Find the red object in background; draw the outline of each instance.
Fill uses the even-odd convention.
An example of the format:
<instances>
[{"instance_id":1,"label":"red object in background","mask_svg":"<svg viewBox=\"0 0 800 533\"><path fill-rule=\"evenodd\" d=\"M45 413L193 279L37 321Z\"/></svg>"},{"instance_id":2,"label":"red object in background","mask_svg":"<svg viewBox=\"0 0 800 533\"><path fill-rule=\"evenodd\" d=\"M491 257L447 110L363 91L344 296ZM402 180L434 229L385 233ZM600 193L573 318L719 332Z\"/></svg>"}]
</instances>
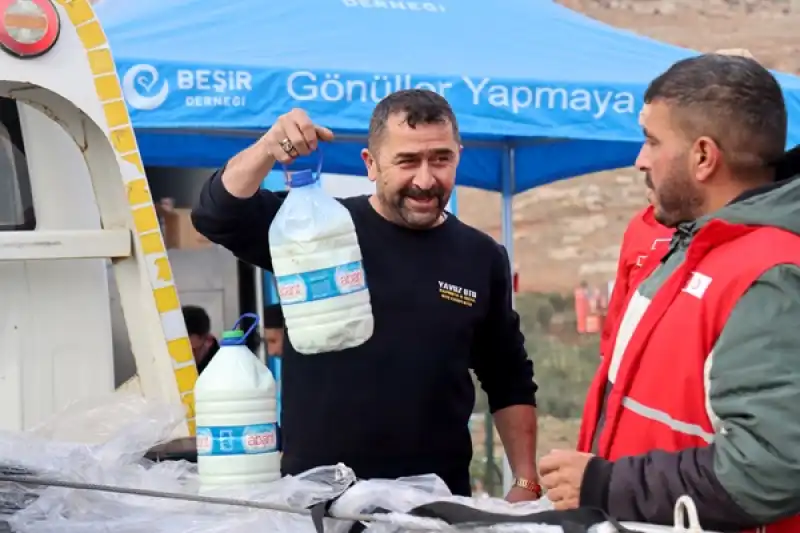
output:
<instances>
[{"instance_id":1,"label":"red object in background","mask_svg":"<svg viewBox=\"0 0 800 533\"><path fill-rule=\"evenodd\" d=\"M513 274L512 281L512 289L514 293L518 293L519 291L519 273L515 271Z\"/></svg>"},{"instance_id":2,"label":"red object in background","mask_svg":"<svg viewBox=\"0 0 800 533\"><path fill-rule=\"evenodd\" d=\"M575 289L574 295L577 332L581 334L586 333L586 325L589 312L589 300L586 286L582 286Z\"/></svg>"}]
</instances>

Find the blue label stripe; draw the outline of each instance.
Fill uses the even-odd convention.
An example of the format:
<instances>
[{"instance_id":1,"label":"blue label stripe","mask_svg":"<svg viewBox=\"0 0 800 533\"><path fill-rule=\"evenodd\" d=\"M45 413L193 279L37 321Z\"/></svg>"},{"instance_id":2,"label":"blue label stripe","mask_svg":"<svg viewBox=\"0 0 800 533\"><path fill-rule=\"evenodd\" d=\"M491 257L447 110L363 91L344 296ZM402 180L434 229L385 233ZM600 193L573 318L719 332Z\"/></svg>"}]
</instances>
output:
<instances>
[{"instance_id":1,"label":"blue label stripe","mask_svg":"<svg viewBox=\"0 0 800 533\"><path fill-rule=\"evenodd\" d=\"M356 261L350 263L313 271L283 276L276 276L276 284L281 305L291 305L312 302L354 293L368 289L362 261Z\"/></svg>"},{"instance_id":2,"label":"blue label stripe","mask_svg":"<svg viewBox=\"0 0 800 533\"><path fill-rule=\"evenodd\" d=\"M198 456L216 456L249 455L278 452L278 429L275 423L241 426L198 426L196 430L196 439Z\"/></svg>"}]
</instances>

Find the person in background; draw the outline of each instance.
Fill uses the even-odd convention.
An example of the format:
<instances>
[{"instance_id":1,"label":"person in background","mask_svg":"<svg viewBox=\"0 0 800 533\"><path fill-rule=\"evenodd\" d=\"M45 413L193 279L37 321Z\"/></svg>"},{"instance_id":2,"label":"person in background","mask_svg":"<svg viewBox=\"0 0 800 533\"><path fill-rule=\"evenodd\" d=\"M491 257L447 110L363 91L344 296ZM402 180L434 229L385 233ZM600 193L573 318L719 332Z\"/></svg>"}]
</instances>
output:
<instances>
[{"instance_id":1,"label":"person in background","mask_svg":"<svg viewBox=\"0 0 800 533\"><path fill-rule=\"evenodd\" d=\"M388 95L374 108L363 158L369 179L376 183L376 194L339 199L351 215L361 248L375 322L374 334L364 345L334 353L301 355L292 348L290 323L282 356L282 472L293 475L323 465L346 463L361 478L394 478L435 473L458 495L469 495L472 446L468 423L476 399L469 368L474 369L488 398L490 408L516 480L507 497L510 501L533 500L540 496L536 466L536 417L533 366L526 353L519 318L512 306L512 282L508 254L495 240L444 211L454 186L461 150L459 128L451 107L441 95L427 90L402 90ZM204 185L192 219L199 233L232 251L239 258L272 272L268 229L285 196L261 190L261 182L276 163L288 164L317 150L320 142L333 140L333 132L314 123L303 110L295 109L280 117L262 138L232 159Z\"/></svg>"},{"instance_id":2,"label":"person in background","mask_svg":"<svg viewBox=\"0 0 800 533\"><path fill-rule=\"evenodd\" d=\"M219 346L217 339L211 333L211 323L210 318L204 309L197 306L188 305L182 307L183 314L196 365L197 365L198 374L202 373L218 350Z\"/></svg>"},{"instance_id":3,"label":"person in background","mask_svg":"<svg viewBox=\"0 0 800 533\"><path fill-rule=\"evenodd\" d=\"M657 222L654 216L654 206L650 204L632 218L627 227L623 237L616 275L602 331L600 343L600 357L610 356L612 348L611 344L629 296L637 283L641 268L649 255L668 248L674 229L664 226Z\"/></svg>"},{"instance_id":4,"label":"person in background","mask_svg":"<svg viewBox=\"0 0 800 533\"><path fill-rule=\"evenodd\" d=\"M282 410L282 357L285 335L284 318L280 304L269 305L264 307L263 330L264 340L267 352L267 366L272 373L276 381L277 387L276 395L278 420L280 429L281 424ZM282 450L281 432L279 428L278 436L278 447Z\"/></svg>"},{"instance_id":5,"label":"person in background","mask_svg":"<svg viewBox=\"0 0 800 533\"><path fill-rule=\"evenodd\" d=\"M750 58L708 54L679 61L651 83L644 95L649 108L642 121L646 140L635 165L645 173L657 222L677 230L667 251L648 259L616 333L613 352L605 357L589 392L584 418L589 426L577 451L557 450L540 459L541 480L556 508L599 507L617 519L658 524L672 523L675 500L685 494L693 500L702 527L709 530L784 533L800 532L800 319L800 176L783 179L799 170L784 151L787 140L787 112L781 87L770 72Z\"/></svg>"},{"instance_id":6,"label":"person in background","mask_svg":"<svg viewBox=\"0 0 800 533\"><path fill-rule=\"evenodd\" d=\"M283 352L284 337L285 333L284 326L284 319L282 310L279 304L265 306L264 310L263 327L264 342L266 343L267 355L274 357L280 357Z\"/></svg>"}]
</instances>

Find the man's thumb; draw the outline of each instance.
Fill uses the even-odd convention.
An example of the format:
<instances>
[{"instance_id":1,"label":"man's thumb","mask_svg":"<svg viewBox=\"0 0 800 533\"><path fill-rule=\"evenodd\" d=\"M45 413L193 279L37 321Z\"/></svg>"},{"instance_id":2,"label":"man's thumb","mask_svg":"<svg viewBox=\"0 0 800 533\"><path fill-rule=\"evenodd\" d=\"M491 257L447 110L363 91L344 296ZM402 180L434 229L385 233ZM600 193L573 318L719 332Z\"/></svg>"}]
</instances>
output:
<instances>
[{"instance_id":1,"label":"man's thumb","mask_svg":"<svg viewBox=\"0 0 800 533\"><path fill-rule=\"evenodd\" d=\"M319 139L323 141L331 141L335 138L333 133L330 129L320 126L315 126L316 132Z\"/></svg>"}]
</instances>

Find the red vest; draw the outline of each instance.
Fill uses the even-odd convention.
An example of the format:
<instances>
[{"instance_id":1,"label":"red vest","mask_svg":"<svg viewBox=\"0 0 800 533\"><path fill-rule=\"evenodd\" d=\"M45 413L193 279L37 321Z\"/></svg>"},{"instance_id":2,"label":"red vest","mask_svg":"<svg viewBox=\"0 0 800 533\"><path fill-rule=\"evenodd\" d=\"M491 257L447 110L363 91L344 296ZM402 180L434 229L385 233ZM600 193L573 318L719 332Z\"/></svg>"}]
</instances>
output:
<instances>
[{"instance_id":1,"label":"red vest","mask_svg":"<svg viewBox=\"0 0 800 533\"><path fill-rule=\"evenodd\" d=\"M621 248L616 277L607 312L601 337L600 350L601 356L610 355L613 349L613 338L623 314L628 297L635 289L641 279L641 271L645 262L650 255L665 252L668 248L674 230L661 225L654 219L654 206L648 206L632 218L625 232Z\"/></svg>"},{"instance_id":2,"label":"red vest","mask_svg":"<svg viewBox=\"0 0 800 533\"><path fill-rule=\"evenodd\" d=\"M578 448L582 451L591 451L601 409L605 407L605 420L598 443L598 455L612 461L625 456L645 454L653 450L678 451L688 448L706 446L712 441L715 431L709 410L704 372L707 360L736 302L765 271L779 264L800 264L800 237L776 228L735 225L713 220L699 231L692 241L683 264L667 279L651 301L636 293L628 296L624 318L614 335L614 352L605 355L587 396ZM763 528L766 533L800 533L800 515ZM643 276L648 276L656 269L664 253L649 258L643 268ZM604 391L609 380L613 382L607 401L603 404Z\"/></svg>"}]
</instances>

